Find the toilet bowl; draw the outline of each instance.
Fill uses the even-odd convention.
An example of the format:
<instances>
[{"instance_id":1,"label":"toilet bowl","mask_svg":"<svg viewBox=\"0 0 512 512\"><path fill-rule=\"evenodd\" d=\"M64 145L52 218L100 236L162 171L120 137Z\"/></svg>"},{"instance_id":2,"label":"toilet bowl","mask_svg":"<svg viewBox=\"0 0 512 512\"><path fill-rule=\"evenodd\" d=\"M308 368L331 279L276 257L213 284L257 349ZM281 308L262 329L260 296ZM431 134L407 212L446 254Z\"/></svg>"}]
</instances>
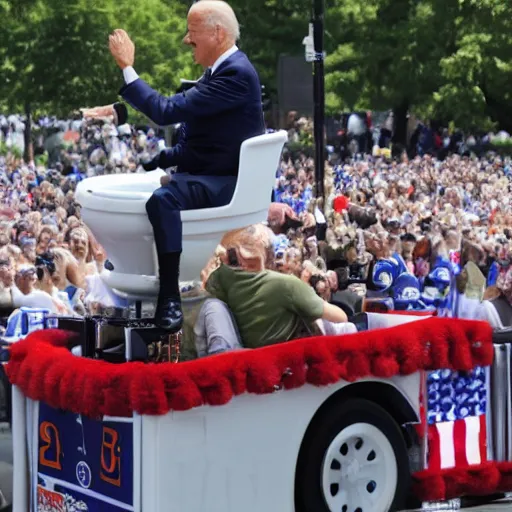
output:
<instances>
[{"instance_id":1,"label":"toilet bowl","mask_svg":"<svg viewBox=\"0 0 512 512\"><path fill-rule=\"evenodd\" d=\"M152 228L146 213L145 204L155 189L160 186L160 178L166 174L163 170L144 173L116 174L85 179L77 185L76 200L81 206L82 219L106 251L107 256L114 270L103 272L102 277L108 286L126 297L152 297L157 295L159 286L158 277L158 263ZM231 202L226 206L181 212L183 227L183 249L180 268L180 280L191 281L198 279L202 270L225 233L230 230L240 228L266 220L281 154L287 135L284 130L247 139L241 146L239 173L236 188Z\"/></svg>"}]
</instances>

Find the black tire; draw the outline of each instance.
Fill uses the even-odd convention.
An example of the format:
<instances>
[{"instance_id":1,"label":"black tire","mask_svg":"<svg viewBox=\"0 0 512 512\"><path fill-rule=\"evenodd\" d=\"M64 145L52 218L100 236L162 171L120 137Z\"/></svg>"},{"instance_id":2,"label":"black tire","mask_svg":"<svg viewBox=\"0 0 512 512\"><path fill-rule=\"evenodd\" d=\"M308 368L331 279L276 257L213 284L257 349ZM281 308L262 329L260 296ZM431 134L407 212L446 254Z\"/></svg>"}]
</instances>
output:
<instances>
[{"instance_id":1,"label":"black tire","mask_svg":"<svg viewBox=\"0 0 512 512\"><path fill-rule=\"evenodd\" d=\"M324 458L330 445L343 430L352 425L359 423L367 423L377 428L388 440L393 450L397 466L397 485L391 506L388 511L404 510L410 487L411 477L406 443L400 427L390 414L381 407L370 401L362 399L347 399L347 401L331 407L314 420L307 432L300 451L296 473L295 488L296 512L332 512L327 505L322 488L322 469ZM362 510L362 512L375 512L372 510ZM352 509L346 512L354 512Z\"/></svg>"}]
</instances>

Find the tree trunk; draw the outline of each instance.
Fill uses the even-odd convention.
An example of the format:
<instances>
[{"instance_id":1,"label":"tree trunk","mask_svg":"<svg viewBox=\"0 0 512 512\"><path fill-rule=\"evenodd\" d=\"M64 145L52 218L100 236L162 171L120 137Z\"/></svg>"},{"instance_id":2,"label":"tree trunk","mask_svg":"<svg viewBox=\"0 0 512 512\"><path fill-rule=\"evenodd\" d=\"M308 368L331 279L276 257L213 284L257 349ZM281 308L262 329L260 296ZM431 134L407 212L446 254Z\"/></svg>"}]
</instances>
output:
<instances>
[{"instance_id":1,"label":"tree trunk","mask_svg":"<svg viewBox=\"0 0 512 512\"><path fill-rule=\"evenodd\" d=\"M31 163L34 159L34 152L32 138L32 129L31 131L32 118L31 107L29 103L25 103L25 114L26 118L24 136L25 148L24 155L24 159L26 163Z\"/></svg>"},{"instance_id":2,"label":"tree trunk","mask_svg":"<svg viewBox=\"0 0 512 512\"><path fill-rule=\"evenodd\" d=\"M405 149L407 142L407 128L409 107L409 103L406 99L400 105L394 108L394 125L393 144L402 145Z\"/></svg>"}]
</instances>

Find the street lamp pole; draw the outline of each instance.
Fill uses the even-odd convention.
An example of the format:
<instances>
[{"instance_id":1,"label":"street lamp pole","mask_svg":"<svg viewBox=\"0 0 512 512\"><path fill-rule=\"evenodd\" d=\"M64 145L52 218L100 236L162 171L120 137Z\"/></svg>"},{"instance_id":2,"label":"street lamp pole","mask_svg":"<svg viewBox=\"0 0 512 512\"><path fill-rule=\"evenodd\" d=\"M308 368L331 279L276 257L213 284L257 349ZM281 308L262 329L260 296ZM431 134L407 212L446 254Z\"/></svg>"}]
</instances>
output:
<instances>
[{"instance_id":1,"label":"street lamp pole","mask_svg":"<svg viewBox=\"0 0 512 512\"><path fill-rule=\"evenodd\" d=\"M322 209L325 201L324 192L325 143L324 138L325 114L324 62L324 0L313 0L313 14L312 21L313 25L314 55L314 129L315 151L315 168L316 196L322 200Z\"/></svg>"}]
</instances>

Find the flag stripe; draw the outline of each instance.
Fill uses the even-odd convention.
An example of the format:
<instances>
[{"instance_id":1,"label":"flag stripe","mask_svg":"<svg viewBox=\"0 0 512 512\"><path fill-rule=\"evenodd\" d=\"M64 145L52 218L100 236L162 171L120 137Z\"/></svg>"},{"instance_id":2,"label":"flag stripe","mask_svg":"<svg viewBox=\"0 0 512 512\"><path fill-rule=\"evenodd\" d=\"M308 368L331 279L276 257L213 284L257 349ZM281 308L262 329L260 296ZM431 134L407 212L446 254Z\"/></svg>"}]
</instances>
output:
<instances>
[{"instance_id":1,"label":"flag stripe","mask_svg":"<svg viewBox=\"0 0 512 512\"><path fill-rule=\"evenodd\" d=\"M480 453L482 462L487 462L487 415L480 415L479 418L480 422L479 441Z\"/></svg>"},{"instance_id":2,"label":"flag stripe","mask_svg":"<svg viewBox=\"0 0 512 512\"><path fill-rule=\"evenodd\" d=\"M448 468L453 468L455 465L455 455L454 432L454 422L444 422L436 425L439 435L440 457L441 469Z\"/></svg>"},{"instance_id":3,"label":"flag stripe","mask_svg":"<svg viewBox=\"0 0 512 512\"><path fill-rule=\"evenodd\" d=\"M428 429L428 469L444 469L456 467L463 467L480 464L487 461L486 415L480 415L450 422L440 422L434 425L430 425Z\"/></svg>"},{"instance_id":4,"label":"flag stripe","mask_svg":"<svg viewBox=\"0 0 512 512\"><path fill-rule=\"evenodd\" d=\"M468 465L469 454L468 450L469 442L475 442L474 438L472 438L471 433L467 420L474 418L470 418L463 420L455 421L453 425L453 440L455 456L455 461L454 466L459 467L464 467ZM478 451L478 438L473 448Z\"/></svg>"},{"instance_id":5,"label":"flag stripe","mask_svg":"<svg viewBox=\"0 0 512 512\"><path fill-rule=\"evenodd\" d=\"M437 470L441 468L440 445L439 433L435 425L433 426L429 426L429 445L428 450L429 454L428 461L428 468Z\"/></svg>"},{"instance_id":6,"label":"flag stripe","mask_svg":"<svg viewBox=\"0 0 512 512\"><path fill-rule=\"evenodd\" d=\"M470 417L465 420L465 422L467 429L466 431L465 448L467 455L467 464L481 464L481 453L480 434L481 426L479 417Z\"/></svg>"}]
</instances>

